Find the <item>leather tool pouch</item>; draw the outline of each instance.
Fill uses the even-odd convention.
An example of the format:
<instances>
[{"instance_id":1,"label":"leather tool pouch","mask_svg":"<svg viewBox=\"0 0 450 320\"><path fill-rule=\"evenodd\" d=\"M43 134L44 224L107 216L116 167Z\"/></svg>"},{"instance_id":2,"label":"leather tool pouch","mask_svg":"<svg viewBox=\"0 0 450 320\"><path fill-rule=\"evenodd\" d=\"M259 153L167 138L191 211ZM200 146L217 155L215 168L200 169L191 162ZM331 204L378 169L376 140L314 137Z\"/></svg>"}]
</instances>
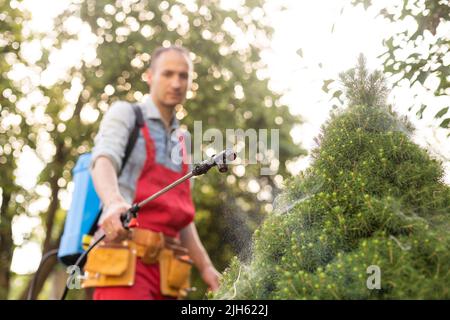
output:
<instances>
[{"instance_id":1,"label":"leather tool pouch","mask_svg":"<svg viewBox=\"0 0 450 320\"><path fill-rule=\"evenodd\" d=\"M162 248L164 247L164 236L162 232L154 232L149 230L141 229L133 229L132 240L137 244L138 255L145 264L153 264L158 262L158 258Z\"/></svg>"},{"instance_id":2,"label":"leather tool pouch","mask_svg":"<svg viewBox=\"0 0 450 320\"><path fill-rule=\"evenodd\" d=\"M103 244L98 247L93 249L88 255L87 261L84 268L85 272L85 278L82 284L83 288L92 287L125 286L132 286L134 283L136 264L136 250L130 242L125 241L121 244L107 245Z\"/></svg>"},{"instance_id":3,"label":"leather tool pouch","mask_svg":"<svg viewBox=\"0 0 450 320\"><path fill-rule=\"evenodd\" d=\"M175 256L172 250L163 249L160 254L160 260L159 258L160 268L160 274L161 278L160 282L161 286L161 293L166 296L177 297L183 296L183 293L185 290L190 288L190 277L192 265L189 260L185 260Z\"/></svg>"}]
</instances>

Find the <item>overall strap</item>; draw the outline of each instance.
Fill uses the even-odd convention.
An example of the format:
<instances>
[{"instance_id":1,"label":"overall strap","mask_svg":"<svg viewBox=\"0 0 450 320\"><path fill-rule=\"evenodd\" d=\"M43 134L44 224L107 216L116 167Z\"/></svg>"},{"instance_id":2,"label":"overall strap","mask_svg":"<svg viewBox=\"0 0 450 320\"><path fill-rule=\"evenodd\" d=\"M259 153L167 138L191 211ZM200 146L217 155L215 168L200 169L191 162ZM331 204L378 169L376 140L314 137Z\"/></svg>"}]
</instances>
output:
<instances>
[{"instance_id":1,"label":"overall strap","mask_svg":"<svg viewBox=\"0 0 450 320\"><path fill-rule=\"evenodd\" d=\"M178 130L177 135L178 140L181 146L182 152L182 171L185 175L189 169L189 167L188 165L190 161L190 156L187 151L186 143L186 139L185 135L180 131L182 130Z\"/></svg>"},{"instance_id":2,"label":"overall strap","mask_svg":"<svg viewBox=\"0 0 450 320\"><path fill-rule=\"evenodd\" d=\"M147 160L145 166L146 166L150 163L152 166L155 162L156 156L156 148L153 140L150 134L150 130L145 122L141 128L141 131L145 141L147 154Z\"/></svg>"}]
</instances>

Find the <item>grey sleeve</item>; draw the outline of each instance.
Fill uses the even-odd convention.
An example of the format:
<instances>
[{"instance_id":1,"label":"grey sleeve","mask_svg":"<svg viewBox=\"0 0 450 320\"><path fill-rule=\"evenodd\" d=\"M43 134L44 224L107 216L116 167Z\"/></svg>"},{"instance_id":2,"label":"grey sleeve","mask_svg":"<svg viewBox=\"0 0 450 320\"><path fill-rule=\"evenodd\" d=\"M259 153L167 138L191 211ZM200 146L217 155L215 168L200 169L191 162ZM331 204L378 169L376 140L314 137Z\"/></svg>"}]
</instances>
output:
<instances>
[{"instance_id":1,"label":"grey sleeve","mask_svg":"<svg viewBox=\"0 0 450 320\"><path fill-rule=\"evenodd\" d=\"M94 140L94 146L92 151L91 170L95 165L95 161L101 156L105 156L110 159L117 173L118 173L122 165L122 160L124 156L126 145L135 122L134 113L130 104L124 101L119 101L112 104L101 121L99 130Z\"/></svg>"}]
</instances>

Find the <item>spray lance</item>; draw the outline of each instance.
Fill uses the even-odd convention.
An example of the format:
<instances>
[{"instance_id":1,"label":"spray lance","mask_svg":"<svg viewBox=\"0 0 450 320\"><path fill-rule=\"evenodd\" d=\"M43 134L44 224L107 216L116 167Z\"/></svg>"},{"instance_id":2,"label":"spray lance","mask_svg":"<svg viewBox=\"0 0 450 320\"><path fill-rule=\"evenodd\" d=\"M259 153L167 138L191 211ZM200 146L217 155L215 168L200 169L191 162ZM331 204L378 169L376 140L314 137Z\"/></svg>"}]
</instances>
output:
<instances>
[{"instance_id":1,"label":"spray lance","mask_svg":"<svg viewBox=\"0 0 450 320\"><path fill-rule=\"evenodd\" d=\"M226 149L194 166L193 170L164 188L138 203L133 204L132 207L125 212L121 214L120 218L123 226L127 230L138 226L137 217L139 210L149 202L167 192L183 182L193 177L202 175L208 172L212 167L217 166L220 173L224 173L228 171L228 163L236 159L236 153L230 149ZM74 269L78 269L90 251L104 239L106 235L102 234L96 241L89 246L77 260L74 266ZM68 292L69 287L66 284L61 300L64 300ZM72 275L69 278L69 280L74 276Z\"/></svg>"},{"instance_id":2,"label":"spray lance","mask_svg":"<svg viewBox=\"0 0 450 320\"><path fill-rule=\"evenodd\" d=\"M137 227L137 214L140 208L161 195L194 176L199 176L204 174L208 172L212 167L217 165L219 172L223 173L228 171L227 162L231 162L236 158L236 154L231 149L227 149L214 156L194 166L193 170L181 178L172 183L139 203L135 204L126 212L121 215L121 220L124 227L126 229Z\"/></svg>"}]
</instances>

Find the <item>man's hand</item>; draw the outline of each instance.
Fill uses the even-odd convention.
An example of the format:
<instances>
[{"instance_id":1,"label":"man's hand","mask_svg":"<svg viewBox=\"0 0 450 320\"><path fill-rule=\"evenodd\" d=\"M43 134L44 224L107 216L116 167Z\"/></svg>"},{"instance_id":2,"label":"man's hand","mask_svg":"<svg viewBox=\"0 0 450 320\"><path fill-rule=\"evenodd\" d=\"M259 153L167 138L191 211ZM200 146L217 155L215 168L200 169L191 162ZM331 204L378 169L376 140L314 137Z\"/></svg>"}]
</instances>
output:
<instances>
[{"instance_id":1,"label":"man's hand","mask_svg":"<svg viewBox=\"0 0 450 320\"><path fill-rule=\"evenodd\" d=\"M105 213L107 217L101 225L101 227L105 233L106 236L105 239L106 242L118 242L124 240L128 237L128 230L123 228L122 223L120 219L120 215L128 210L132 206L126 202L122 200L123 201L112 202L107 208L107 212Z\"/></svg>"},{"instance_id":2,"label":"man's hand","mask_svg":"<svg viewBox=\"0 0 450 320\"><path fill-rule=\"evenodd\" d=\"M221 274L214 268L215 267L211 265L206 267L201 271L201 275L203 280L208 286L208 291L212 291L214 292L218 290L219 286L219 280L221 276Z\"/></svg>"}]
</instances>

